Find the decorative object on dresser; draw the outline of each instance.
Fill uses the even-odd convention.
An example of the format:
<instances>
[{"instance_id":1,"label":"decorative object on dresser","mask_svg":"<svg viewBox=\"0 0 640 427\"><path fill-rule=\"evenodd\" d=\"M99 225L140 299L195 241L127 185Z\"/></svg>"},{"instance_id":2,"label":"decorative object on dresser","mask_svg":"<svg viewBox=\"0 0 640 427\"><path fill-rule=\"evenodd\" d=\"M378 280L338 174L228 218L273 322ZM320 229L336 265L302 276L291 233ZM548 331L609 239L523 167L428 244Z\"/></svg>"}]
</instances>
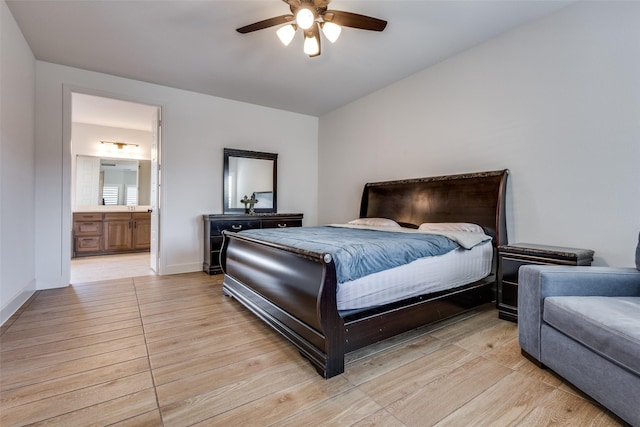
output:
<instances>
[{"instance_id":1,"label":"decorative object on dresser","mask_svg":"<svg viewBox=\"0 0 640 427\"><path fill-rule=\"evenodd\" d=\"M203 271L209 274L217 274L222 273L219 257L223 242L222 232L225 230L234 231L239 231L251 229L272 228L302 227L303 213L274 213L272 214L260 214L248 215L240 214L236 215L224 214L203 215L204 227L204 254Z\"/></svg>"},{"instance_id":2,"label":"decorative object on dresser","mask_svg":"<svg viewBox=\"0 0 640 427\"><path fill-rule=\"evenodd\" d=\"M73 236L74 244L73 253L74 257L150 251L150 242L151 212L75 212L73 216Z\"/></svg>"},{"instance_id":3,"label":"decorative object on dresser","mask_svg":"<svg viewBox=\"0 0 640 427\"><path fill-rule=\"evenodd\" d=\"M570 248L524 243L509 245L502 245L498 247L498 301L497 305L499 318L506 320L517 322L518 314L518 272L520 267L527 264L542 265L590 266L593 260L594 251L588 249Z\"/></svg>"},{"instance_id":4,"label":"decorative object on dresser","mask_svg":"<svg viewBox=\"0 0 640 427\"><path fill-rule=\"evenodd\" d=\"M389 229L380 233L401 234L425 233L416 229L427 223L469 223L479 225L484 232L456 231L491 237L491 243L482 244L468 251L460 247L442 256L465 254L479 248L483 250L482 264L487 268L479 278L465 281L461 284L443 283L443 287L373 305L360 305L357 309L341 310L337 293L346 283L339 284L338 268L332 252L311 250L266 240L244 234L225 231L220 261L224 273L223 292L241 303L289 341L306 357L323 377L328 378L344 372L345 354L410 330L456 315L481 304L496 300L496 247L507 243L504 193L508 171L502 170L365 184L360 205L360 218L383 218L394 221L397 233ZM388 288L400 283L396 268L407 267L403 265L373 274L389 274ZM418 277L431 276L433 263L413 274ZM448 265L448 272L457 271L462 264L455 262ZM281 235L297 234L284 230Z\"/></svg>"}]
</instances>

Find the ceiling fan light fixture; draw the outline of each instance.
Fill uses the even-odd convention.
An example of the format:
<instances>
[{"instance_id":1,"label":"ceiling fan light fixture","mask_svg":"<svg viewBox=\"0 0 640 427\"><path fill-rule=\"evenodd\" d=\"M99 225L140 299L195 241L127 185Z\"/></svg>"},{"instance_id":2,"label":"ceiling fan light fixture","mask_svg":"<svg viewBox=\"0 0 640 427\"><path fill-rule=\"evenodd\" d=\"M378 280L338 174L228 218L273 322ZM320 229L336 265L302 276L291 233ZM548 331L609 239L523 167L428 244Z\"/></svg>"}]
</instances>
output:
<instances>
[{"instance_id":1,"label":"ceiling fan light fixture","mask_svg":"<svg viewBox=\"0 0 640 427\"><path fill-rule=\"evenodd\" d=\"M382 32L386 27L387 21L373 17L350 12L328 9L331 0L280 0L287 4L291 13L262 20L236 29L238 33L245 34L271 27L278 27L277 32L278 37L286 47L290 44L298 27L302 29L304 41L304 52L311 57L319 56L322 49L320 31L331 43L335 43L340 36L343 27Z\"/></svg>"},{"instance_id":2,"label":"ceiling fan light fixture","mask_svg":"<svg viewBox=\"0 0 640 427\"><path fill-rule=\"evenodd\" d=\"M324 22L322 25L322 29L324 34L331 43L335 43L339 37L341 33L342 28L338 25L331 22Z\"/></svg>"},{"instance_id":3,"label":"ceiling fan light fixture","mask_svg":"<svg viewBox=\"0 0 640 427\"><path fill-rule=\"evenodd\" d=\"M319 51L319 45L318 40L314 37L305 37L304 44L304 53L310 56L318 55Z\"/></svg>"},{"instance_id":4,"label":"ceiling fan light fixture","mask_svg":"<svg viewBox=\"0 0 640 427\"><path fill-rule=\"evenodd\" d=\"M296 22L299 27L305 30L310 29L313 24L315 20L315 16L313 12L309 9L305 7L299 9L296 13Z\"/></svg>"},{"instance_id":5,"label":"ceiling fan light fixture","mask_svg":"<svg viewBox=\"0 0 640 427\"><path fill-rule=\"evenodd\" d=\"M296 30L292 24L288 24L278 29L276 33L281 42L286 46L288 46L294 38Z\"/></svg>"}]
</instances>

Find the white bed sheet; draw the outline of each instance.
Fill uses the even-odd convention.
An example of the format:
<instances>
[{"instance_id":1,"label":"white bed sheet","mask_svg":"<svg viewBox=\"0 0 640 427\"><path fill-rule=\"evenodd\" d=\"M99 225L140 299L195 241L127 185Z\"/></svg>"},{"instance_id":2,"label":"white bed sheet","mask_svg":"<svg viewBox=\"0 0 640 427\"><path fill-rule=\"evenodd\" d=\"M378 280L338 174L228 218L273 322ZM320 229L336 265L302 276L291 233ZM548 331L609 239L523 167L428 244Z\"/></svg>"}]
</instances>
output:
<instances>
[{"instance_id":1,"label":"white bed sheet","mask_svg":"<svg viewBox=\"0 0 640 427\"><path fill-rule=\"evenodd\" d=\"M408 264L373 274L351 281L339 284L337 291L337 307L339 311L350 310L375 307L408 298L453 288L479 280L487 276L491 271L493 248L491 241L468 249L459 248L439 256L421 258Z\"/></svg>"}]
</instances>

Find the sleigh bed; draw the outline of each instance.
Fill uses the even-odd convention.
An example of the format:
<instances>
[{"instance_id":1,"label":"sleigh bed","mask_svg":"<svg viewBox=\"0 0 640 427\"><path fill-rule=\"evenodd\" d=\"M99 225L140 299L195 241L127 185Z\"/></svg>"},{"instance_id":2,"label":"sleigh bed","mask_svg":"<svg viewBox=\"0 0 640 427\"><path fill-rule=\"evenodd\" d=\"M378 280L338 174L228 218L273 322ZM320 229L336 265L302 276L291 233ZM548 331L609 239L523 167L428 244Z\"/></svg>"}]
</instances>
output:
<instances>
[{"instance_id":1,"label":"sleigh bed","mask_svg":"<svg viewBox=\"0 0 640 427\"><path fill-rule=\"evenodd\" d=\"M508 170L494 171L365 184L360 209L360 218L384 218L393 220L403 227L414 229L424 223L476 223L491 238L488 274L478 280L451 288L414 296L386 304L352 310L339 310L337 298L338 286L335 260L331 253L314 251L267 241L240 233L224 232L224 242L221 254L221 264L224 272L223 291L226 295L233 297L297 347L300 353L308 359L323 377L329 378L344 372L345 354L404 332L445 319L496 299L495 275L497 264L496 247L507 242L505 212L505 189Z\"/></svg>"}]
</instances>

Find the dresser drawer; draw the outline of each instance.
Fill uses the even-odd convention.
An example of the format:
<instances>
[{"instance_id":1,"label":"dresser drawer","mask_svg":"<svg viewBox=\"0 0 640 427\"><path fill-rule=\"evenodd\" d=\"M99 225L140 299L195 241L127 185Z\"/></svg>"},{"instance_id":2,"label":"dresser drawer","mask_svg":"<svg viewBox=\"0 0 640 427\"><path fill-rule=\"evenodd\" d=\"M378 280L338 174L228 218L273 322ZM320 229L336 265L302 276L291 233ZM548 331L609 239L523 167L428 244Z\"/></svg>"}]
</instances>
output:
<instances>
[{"instance_id":1,"label":"dresser drawer","mask_svg":"<svg viewBox=\"0 0 640 427\"><path fill-rule=\"evenodd\" d=\"M261 224L259 220L251 221L247 221L239 220L237 221L212 222L210 230L211 236L220 235L224 229L225 230L236 232L242 231L244 230L261 228Z\"/></svg>"},{"instance_id":2,"label":"dresser drawer","mask_svg":"<svg viewBox=\"0 0 640 427\"><path fill-rule=\"evenodd\" d=\"M262 221L262 228L277 228L298 227L302 227L302 221L293 219L271 219Z\"/></svg>"}]
</instances>

